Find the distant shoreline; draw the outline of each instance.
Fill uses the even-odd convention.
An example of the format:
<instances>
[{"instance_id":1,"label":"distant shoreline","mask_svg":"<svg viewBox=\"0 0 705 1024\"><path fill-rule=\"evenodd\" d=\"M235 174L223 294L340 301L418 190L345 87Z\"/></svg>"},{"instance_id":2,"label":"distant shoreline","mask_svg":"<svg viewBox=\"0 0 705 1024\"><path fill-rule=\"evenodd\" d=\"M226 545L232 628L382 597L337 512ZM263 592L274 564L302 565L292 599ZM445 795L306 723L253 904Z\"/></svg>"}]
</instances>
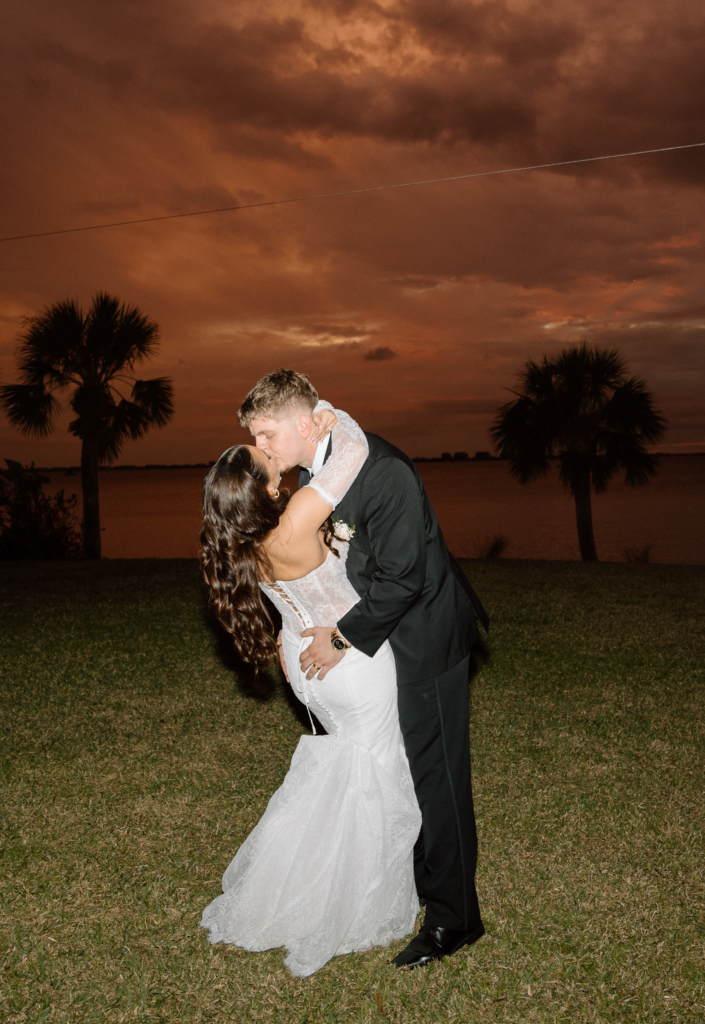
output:
<instances>
[{"instance_id":1,"label":"distant shoreline","mask_svg":"<svg viewBox=\"0 0 705 1024\"><path fill-rule=\"evenodd\" d=\"M441 463L453 465L482 462L506 462L506 460L485 452L469 456L465 452L450 456L424 457L415 457L411 460L416 463ZM215 462L190 464L149 464L141 465L129 464L113 466L103 465L98 468L102 471L117 472L131 470L182 469L210 469ZM39 472L63 472L70 475L80 474L80 466L65 466L43 467L39 466L34 468ZM664 452L656 454L661 458L698 457L705 457L705 452Z\"/></svg>"}]
</instances>

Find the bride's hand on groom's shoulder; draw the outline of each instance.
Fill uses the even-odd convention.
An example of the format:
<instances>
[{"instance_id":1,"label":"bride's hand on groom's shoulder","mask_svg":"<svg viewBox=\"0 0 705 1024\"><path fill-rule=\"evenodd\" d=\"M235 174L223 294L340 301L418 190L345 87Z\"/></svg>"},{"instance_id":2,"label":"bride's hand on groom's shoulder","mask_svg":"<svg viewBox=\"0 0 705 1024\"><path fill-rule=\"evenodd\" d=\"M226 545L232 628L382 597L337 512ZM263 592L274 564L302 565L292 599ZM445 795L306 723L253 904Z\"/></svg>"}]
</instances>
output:
<instances>
[{"instance_id":1,"label":"bride's hand on groom's shoulder","mask_svg":"<svg viewBox=\"0 0 705 1024\"><path fill-rule=\"evenodd\" d=\"M313 413L311 418L314 424L315 430L311 438L311 443L317 443L323 440L332 430L336 425L338 421L334 411L324 408Z\"/></svg>"}]
</instances>

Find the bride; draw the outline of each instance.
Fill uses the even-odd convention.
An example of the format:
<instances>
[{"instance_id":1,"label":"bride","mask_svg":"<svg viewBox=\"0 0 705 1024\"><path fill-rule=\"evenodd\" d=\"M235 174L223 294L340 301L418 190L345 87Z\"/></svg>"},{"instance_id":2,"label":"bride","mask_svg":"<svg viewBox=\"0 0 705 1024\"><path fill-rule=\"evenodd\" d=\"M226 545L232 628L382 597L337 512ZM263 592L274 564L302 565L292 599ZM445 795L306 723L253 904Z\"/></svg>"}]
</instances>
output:
<instances>
[{"instance_id":1,"label":"bride","mask_svg":"<svg viewBox=\"0 0 705 1024\"><path fill-rule=\"evenodd\" d=\"M241 445L226 450L205 479L201 562L212 608L245 661L265 669L276 650L261 591L267 595L283 615L282 651L294 692L326 729L324 734L301 737L282 786L274 793L261 820L239 849L223 876L223 892L205 910L201 921L211 943L226 942L254 952L284 946L288 955L284 961L294 975L309 976L334 956L388 944L412 931L419 908L413 873L413 848L422 823L399 727L394 656L387 641L372 658L350 647L341 661L320 678L315 664L304 674L298 658L311 639L300 634L315 624L334 624L360 599L346 576L347 543L336 540L330 516L357 476L369 452L365 434L348 415L321 402L315 412L322 434L333 429L332 453L320 472L291 498L279 491L280 474L275 460L256 447Z\"/></svg>"}]
</instances>

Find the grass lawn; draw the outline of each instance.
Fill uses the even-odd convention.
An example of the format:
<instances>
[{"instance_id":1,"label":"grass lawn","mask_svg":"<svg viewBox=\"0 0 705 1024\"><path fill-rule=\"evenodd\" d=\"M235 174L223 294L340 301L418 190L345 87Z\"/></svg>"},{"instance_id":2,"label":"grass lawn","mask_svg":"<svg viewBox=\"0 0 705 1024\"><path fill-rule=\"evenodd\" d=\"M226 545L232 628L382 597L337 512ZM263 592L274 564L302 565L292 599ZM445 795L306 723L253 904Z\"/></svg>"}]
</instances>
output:
<instances>
[{"instance_id":1,"label":"grass lawn","mask_svg":"<svg viewBox=\"0 0 705 1024\"><path fill-rule=\"evenodd\" d=\"M96 564L5 564L0 568L2 701L0 716L3 809L0 884L1 1022L260 1021L293 1024L542 1021L705 1022L703 769L705 568L679 566L491 561L464 563L494 619L489 660L478 673L472 689L472 739L480 851L478 886L488 935L473 947L419 972L396 972L388 960L403 944L336 959L309 979L294 979L283 966L282 949L254 955L232 947L210 947L198 923L202 909L219 891L222 872L280 784L302 730L282 684L273 677L256 690L224 663L204 618L196 564L188 561L107 561Z\"/></svg>"}]
</instances>

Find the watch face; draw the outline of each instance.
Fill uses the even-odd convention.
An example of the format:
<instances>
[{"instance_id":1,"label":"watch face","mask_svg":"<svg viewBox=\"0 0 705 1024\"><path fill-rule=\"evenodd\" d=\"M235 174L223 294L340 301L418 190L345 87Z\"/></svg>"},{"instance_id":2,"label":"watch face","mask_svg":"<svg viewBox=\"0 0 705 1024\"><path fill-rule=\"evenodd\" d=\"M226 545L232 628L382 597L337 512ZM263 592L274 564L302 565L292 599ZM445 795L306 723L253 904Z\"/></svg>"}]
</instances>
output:
<instances>
[{"instance_id":1,"label":"watch face","mask_svg":"<svg viewBox=\"0 0 705 1024\"><path fill-rule=\"evenodd\" d=\"M332 643L333 647L337 650L344 650L346 646L344 642L338 638L333 638Z\"/></svg>"}]
</instances>

